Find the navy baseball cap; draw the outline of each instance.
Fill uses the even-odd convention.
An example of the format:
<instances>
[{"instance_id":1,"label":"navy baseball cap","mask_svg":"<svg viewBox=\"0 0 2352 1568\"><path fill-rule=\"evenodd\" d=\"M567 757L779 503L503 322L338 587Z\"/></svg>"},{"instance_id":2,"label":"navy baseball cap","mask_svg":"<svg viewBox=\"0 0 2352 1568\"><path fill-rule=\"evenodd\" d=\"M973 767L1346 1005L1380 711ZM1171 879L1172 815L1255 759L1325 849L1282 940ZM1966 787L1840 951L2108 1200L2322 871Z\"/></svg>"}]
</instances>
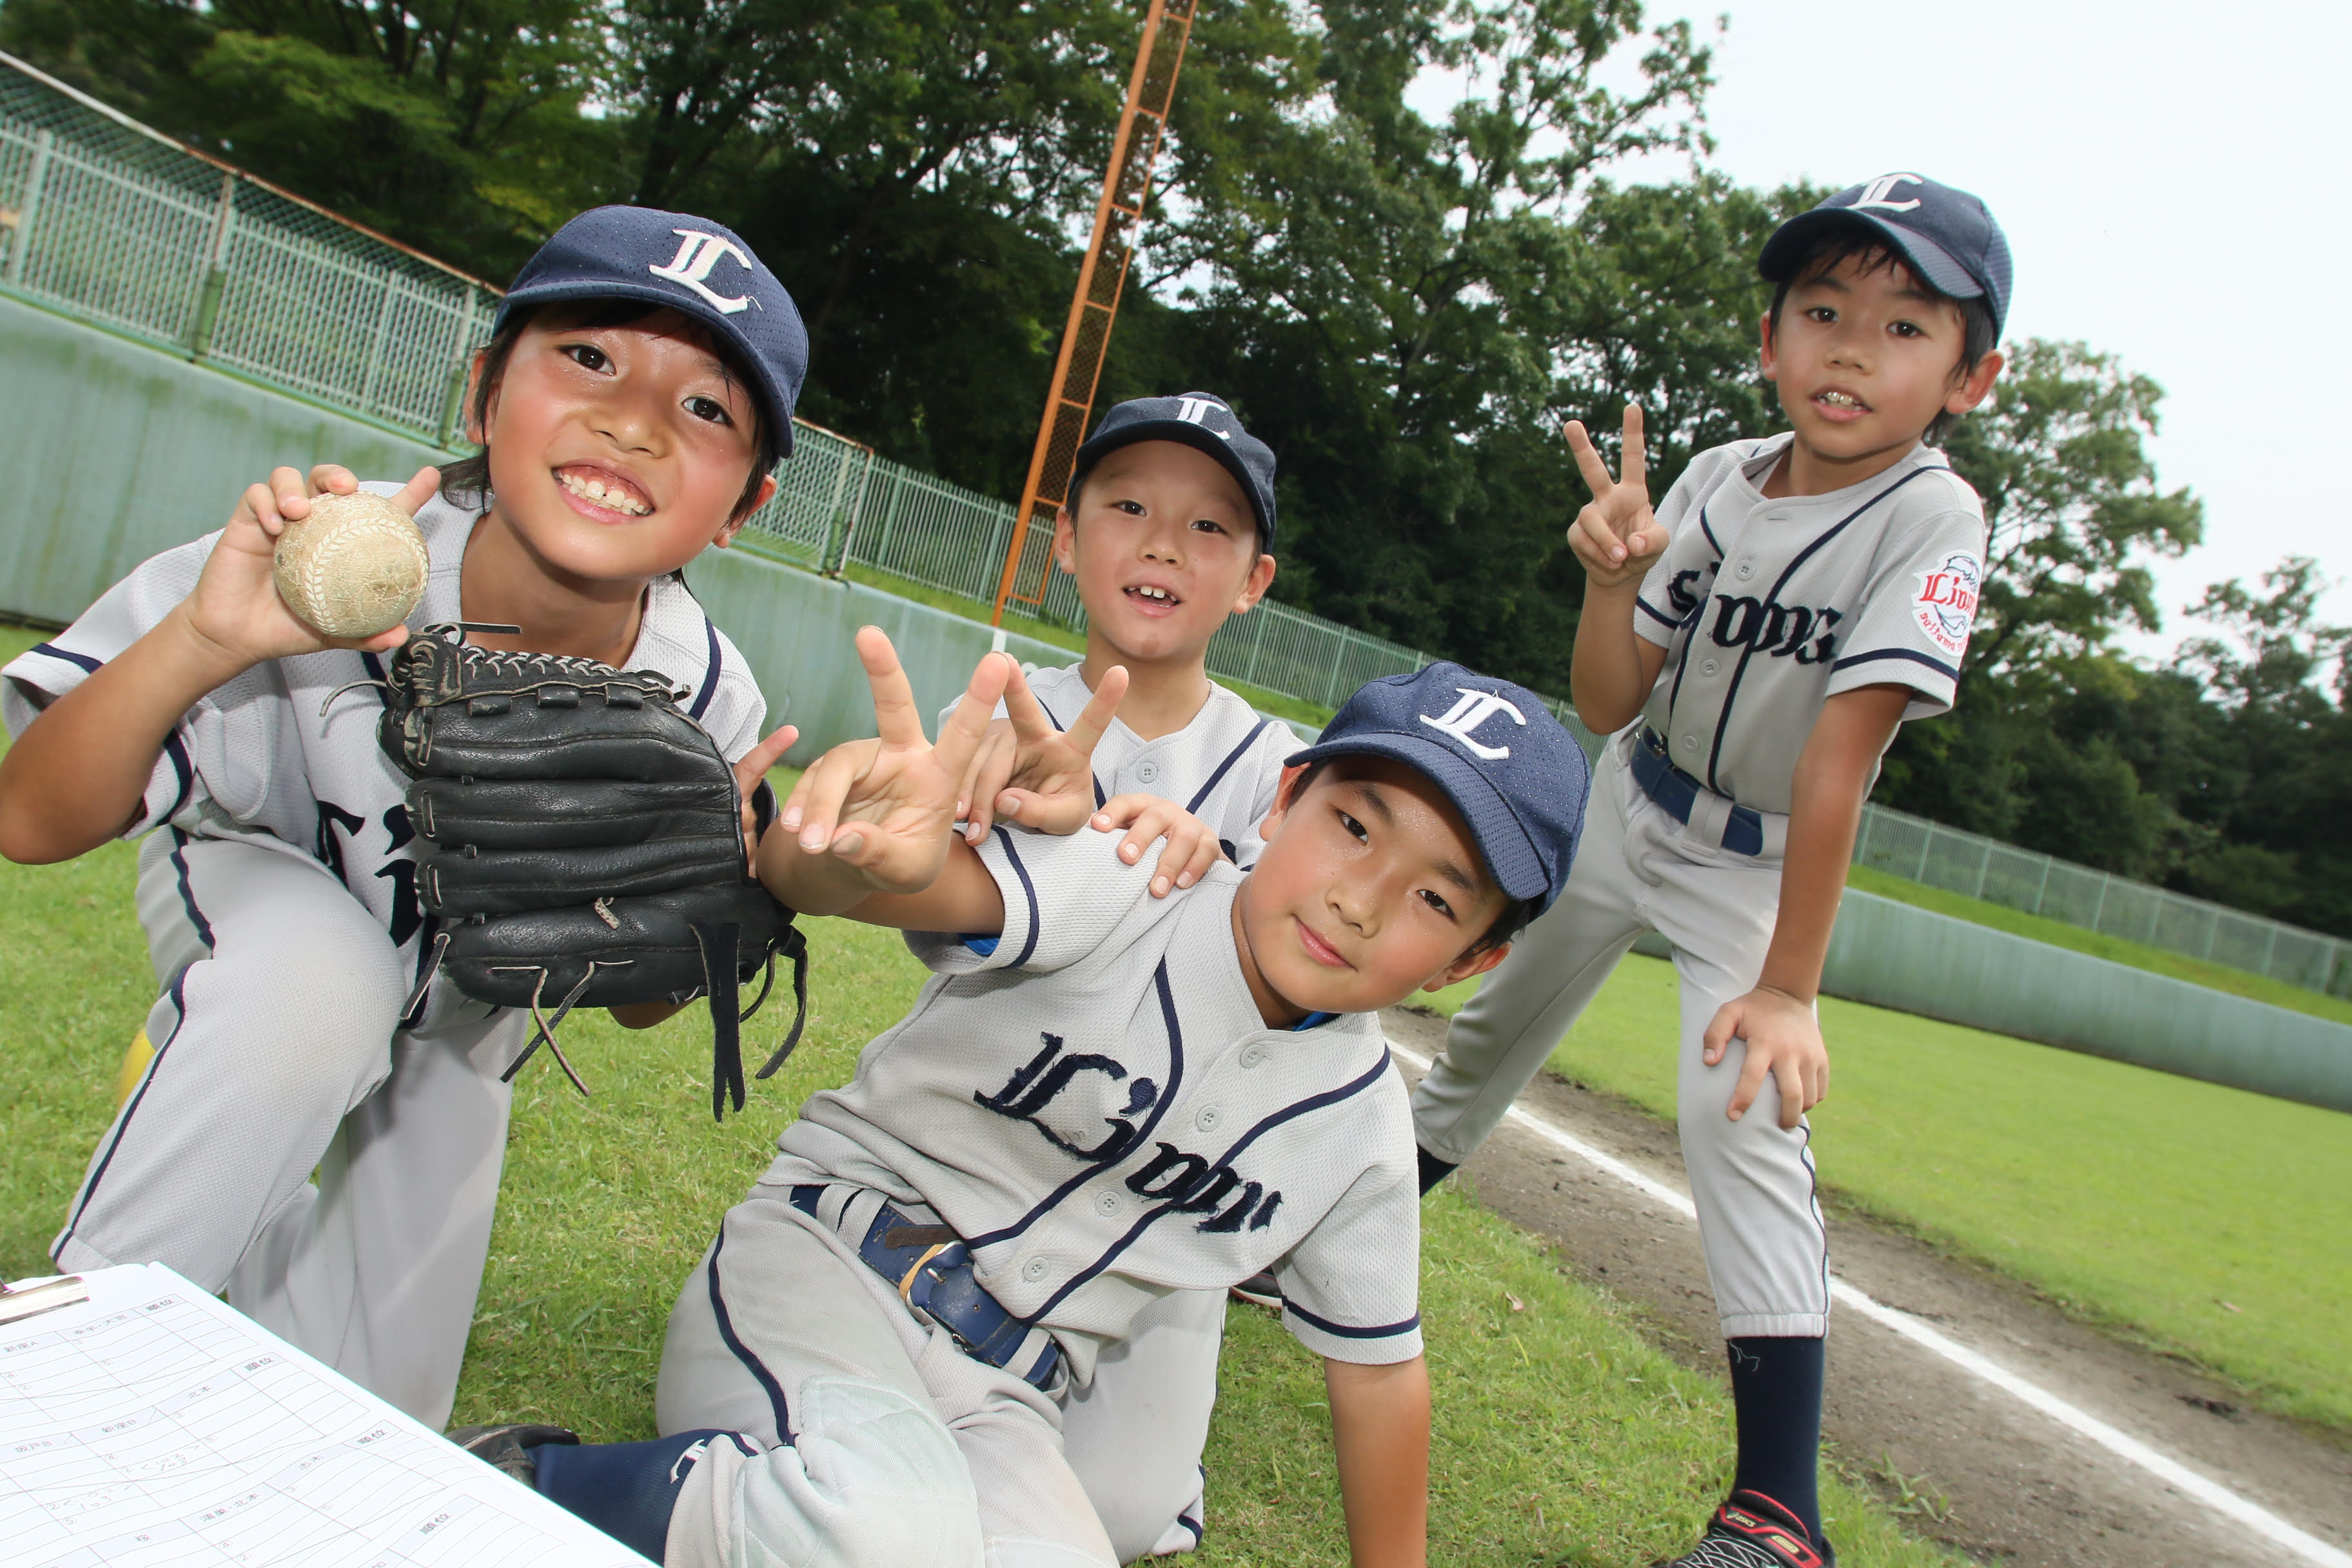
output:
<instances>
[{"instance_id":1,"label":"navy baseball cap","mask_svg":"<svg viewBox=\"0 0 2352 1568\"><path fill-rule=\"evenodd\" d=\"M1226 402L1208 393L1194 392L1176 396L1134 399L1116 405L1103 416L1091 437L1077 449L1073 477L1085 475L1110 451L1144 440L1169 440L1191 446L1216 458L1238 481L1256 520L1264 552L1273 552L1276 539L1275 454L1265 443L1249 435Z\"/></svg>"},{"instance_id":2,"label":"navy baseball cap","mask_svg":"<svg viewBox=\"0 0 2352 1568\"><path fill-rule=\"evenodd\" d=\"M1511 899L1535 900L1538 914L1549 908L1564 885L1580 834L1590 786L1588 760L1570 732L1529 689L1441 660L1416 672L1368 681L1348 699L1315 744L1285 759L1292 766L1339 755L1369 754L1394 758L1431 778L1461 813L1500 889Z\"/></svg>"},{"instance_id":3,"label":"navy baseball cap","mask_svg":"<svg viewBox=\"0 0 2352 1568\"><path fill-rule=\"evenodd\" d=\"M725 226L692 215L625 205L606 205L584 211L562 226L521 268L501 304L493 332L520 307L577 300L627 299L669 307L704 324L748 366L781 456L793 450L793 415L809 358L808 340L799 312L784 287L740 238Z\"/></svg>"},{"instance_id":4,"label":"navy baseball cap","mask_svg":"<svg viewBox=\"0 0 2352 1568\"><path fill-rule=\"evenodd\" d=\"M1912 173L1897 171L1847 188L1778 227L1759 254L1759 271L1773 283L1790 282L1811 238L1825 227L1860 223L1875 229L1925 282L1951 299L1985 299L1998 334L2004 325L2012 281L2011 258L2007 237L1980 198Z\"/></svg>"}]
</instances>

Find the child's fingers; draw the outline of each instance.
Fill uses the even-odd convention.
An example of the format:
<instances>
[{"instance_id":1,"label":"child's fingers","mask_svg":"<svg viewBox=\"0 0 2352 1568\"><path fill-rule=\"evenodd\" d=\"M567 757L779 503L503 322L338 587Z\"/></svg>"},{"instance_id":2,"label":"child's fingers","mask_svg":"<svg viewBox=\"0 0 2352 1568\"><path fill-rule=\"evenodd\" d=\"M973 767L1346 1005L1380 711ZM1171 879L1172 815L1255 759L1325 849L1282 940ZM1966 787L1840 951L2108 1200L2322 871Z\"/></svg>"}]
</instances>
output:
<instances>
[{"instance_id":1,"label":"child's fingers","mask_svg":"<svg viewBox=\"0 0 2352 1568\"><path fill-rule=\"evenodd\" d=\"M422 507L437 494L440 484L440 469L429 466L421 468L392 499L394 504L413 517Z\"/></svg>"},{"instance_id":2,"label":"child's fingers","mask_svg":"<svg viewBox=\"0 0 2352 1568\"><path fill-rule=\"evenodd\" d=\"M1023 741L1034 742L1045 740L1055 732L1055 726L1031 689L1016 660L1006 674L1003 700L1006 718L1013 733Z\"/></svg>"},{"instance_id":3,"label":"child's fingers","mask_svg":"<svg viewBox=\"0 0 2352 1568\"><path fill-rule=\"evenodd\" d=\"M976 845L983 840L1000 815L1012 816L1000 803L1018 759L1018 745L1011 733L992 729L972 765L965 800L968 841Z\"/></svg>"},{"instance_id":4,"label":"child's fingers","mask_svg":"<svg viewBox=\"0 0 2352 1568\"><path fill-rule=\"evenodd\" d=\"M347 495L356 492L358 486L357 477L349 469L340 464L322 463L312 466L308 474L308 492L312 496L329 493Z\"/></svg>"},{"instance_id":5,"label":"child's fingers","mask_svg":"<svg viewBox=\"0 0 2352 1568\"><path fill-rule=\"evenodd\" d=\"M1015 667L1009 656L991 651L980 659L956 708L942 725L934 749L937 766L952 776L961 777L990 734L994 709L1006 689L1007 672ZM914 743L920 744L919 727Z\"/></svg>"},{"instance_id":6,"label":"child's fingers","mask_svg":"<svg viewBox=\"0 0 2352 1568\"><path fill-rule=\"evenodd\" d=\"M1711 1068L1721 1061L1740 1021L1740 1014L1736 1004L1726 1004L1717 1013L1703 1035L1703 1062Z\"/></svg>"},{"instance_id":7,"label":"child's fingers","mask_svg":"<svg viewBox=\"0 0 2352 1568\"><path fill-rule=\"evenodd\" d=\"M1117 850L1119 859L1129 865L1139 863L1146 848L1153 842L1168 833L1172 824L1187 815L1180 808L1168 802L1153 802L1136 815Z\"/></svg>"},{"instance_id":8,"label":"child's fingers","mask_svg":"<svg viewBox=\"0 0 2352 1568\"><path fill-rule=\"evenodd\" d=\"M1070 835L1086 824L1094 804L1090 779L1082 783L1074 778L1069 788L1054 794L1009 787L999 793L995 802L998 816L1033 830L1057 836Z\"/></svg>"},{"instance_id":9,"label":"child's fingers","mask_svg":"<svg viewBox=\"0 0 2352 1568\"><path fill-rule=\"evenodd\" d=\"M860 628L854 638L861 661L866 669L876 709L877 734L886 745L896 747L921 746L927 743L908 679L887 635L871 625ZM948 771L961 773L960 763Z\"/></svg>"},{"instance_id":10,"label":"child's fingers","mask_svg":"<svg viewBox=\"0 0 2352 1568\"><path fill-rule=\"evenodd\" d=\"M1097 830L1108 831L1132 824L1145 810L1166 804L1160 797L1139 793L1126 793L1111 796L1097 808L1091 819Z\"/></svg>"},{"instance_id":11,"label":"child's fingers","mask_svg":"<svg viewBox=\"0 0 2352 1568\"><path fill-rule=\"evenodd\" d=\"M849 746L834 748L808 770L787 807L787 818L797 813L798 821L791 825L804 852L823 852L835 837L844 803L863 772L870 747Z\"/></svg>"},{"instance_id":12,"label":"child's fingers","mask_svg":"<svg viewBox=\"0 0 2352 1568\"><path fill-rule=\"evenodd\" d=\"M1757 1099L1771 1065L1765 1054L1751 1047L1746 1052L1741 1070L1727 1107L1728 1120L1739 1121Z\"/></svg>"},{"instance_id":13,"label":"child's fingers","mask_svg":"<svg viewBox=\"0 0 2352 1568\"><path fill-rule=\"evenodd\" d=\"M280 467L272 470L268 486L273 494L278 515L289 520L298 521L308 516L310 511L310 493L305 474L290 467Z\"/></svg>"},{"instance_id":14,"label":"child's fingers","mask_svg":"<svg viewBox=\"0 0 2352 1568\"><path fill-rule=\"evenodd\" d=\"M1799 1063L1785 1054L1773 1065L1773 1074L1780 1090L1780 1124L1784 1131L1793 1131L1799 1124L1811 1101L1803 1070Z\"/></svg>"},{"instance_id":15,"label":"child's fingers","mask_svg":"<svg viewBox=\"0 0 2352 1568\"><path fill-rule=\"evenodd\" d=\"M1223 857L1215 837L1194 817L1189 832L1181 826L1170 834L1151 884L1154 896L1164 896L1171 889L1191 888Z\"/></svg>"},{"instance_id":16,"label":"child's fingers","mask_svg":"<svg viewBox=\"0 0 2352 1568\"><path fill-rule=\"evenodd\" d=\"M1614 485L1604 462L1580 421L1570 420L1564 427L1564 433L1589 489L1596 499L1607 493Z\"/></svg>"},{"instance_id":17,"label":"child's fingers","mask_svg":"<svg viewBox=\"0 0 2352 1568\"><path fill-rule=\"evenodd\" d=\"M1129 671L1122 666L1115 666L1105 672L1101 684L1069 731L1068 742L1080 754L1089 756L1114 717L1129 684Z\"/></svg>"},{"instance_id":18,"label":"child's fingers","mask_svg":"<svg viewBox=\"0 0 2352 1568\"><path fill-rule=\"evenodd\" d=\"M1620 468L1622 484L1647 497L1643 415L1639 404L1629 402L1624 412Z\"/></svg>"},{"instance_id":19,"label":"child's fingers","mask_svg":"<svg viewBox=\"0 0 2352 1568\"><path fill-rule=\"evenodd\" d=\"M798 736L796 726L784 725L773 731L732 765L740 794L748 802L768 772L775 766Z\"/></svg>"}]
</instances>

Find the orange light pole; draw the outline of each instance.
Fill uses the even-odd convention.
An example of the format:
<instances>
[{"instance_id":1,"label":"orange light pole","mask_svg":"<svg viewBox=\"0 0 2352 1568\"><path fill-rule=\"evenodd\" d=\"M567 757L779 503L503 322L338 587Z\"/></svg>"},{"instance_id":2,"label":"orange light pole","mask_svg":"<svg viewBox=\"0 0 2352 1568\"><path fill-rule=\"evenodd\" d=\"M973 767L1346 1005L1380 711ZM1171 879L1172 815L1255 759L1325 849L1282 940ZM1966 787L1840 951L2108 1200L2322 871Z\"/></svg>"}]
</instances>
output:
<instances>
[{"instance_id":1,"label":"orange light pole","mask_svg":"<svg viewBox=\"0 0 2352 1568\"><path fill-rule=\"evenodd\" d=\"M1090 240L1079 274L1007 552L991 621L1001 626L1009 600L1042 606L1053 565L1051 551L1056 512L1064 503L1077 448L1083 441L1110 333L1140 222L1197 0L1150 0Z\"/></svg>"}]
</instances>

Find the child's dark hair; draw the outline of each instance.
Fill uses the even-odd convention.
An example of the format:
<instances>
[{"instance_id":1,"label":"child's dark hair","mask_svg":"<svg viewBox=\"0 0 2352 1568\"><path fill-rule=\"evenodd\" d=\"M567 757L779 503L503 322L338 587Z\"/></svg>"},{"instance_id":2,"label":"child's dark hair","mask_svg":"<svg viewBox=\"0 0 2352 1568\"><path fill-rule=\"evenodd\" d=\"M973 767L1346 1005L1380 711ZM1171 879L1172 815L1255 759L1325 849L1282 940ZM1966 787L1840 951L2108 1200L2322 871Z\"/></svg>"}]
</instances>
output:
<instances>
[{"instance_id":1,"label":"child's dark hair","mask_svg":"<svg viewBox=\"0 0 2352 1568\"><path fill-rule=\"evenodd\" d=\"M1465 958L1477 957L1514 940L1539 912L1537 901L1531 899L1515 899L1506 896L1504 906L1484 932L1458 956ZM1322 773L1337 763L1347 761L1347 756L1320 758L1307 764L1297 776L1284 797L1285 805L1294 804Z\"/></svg>"},{"instance_id":2,"label":"child's dark hair","mask_svg":"<svg viewBox=\"0 0 2352 1568\"><path fill-rule=\"evenodd\" d=\"M480 372L474 384L468 414L472 428L486 428L490 399L525 329L535 321L554 321L561 328L581 330L623 328L646 319L662 307L647 301L619 298L518 308L500 326L485 347ZM441 467L440 493L458 505L470 508L483 505L491 492L488 446L480 453ZM752 398L754 458L745 488L731 515L740 517L755 504L762 480L781 460L781 433L770 429L764 408L756 397ZM757 384L731 346L708 334L701 334L703 344L718 360L730 381L750 388Z\"/></svg>"},{"instance_id":3,"label":"child's dark hair","mask_svg":"<svg viewBox=\"0 0 2352 1568\"><path fill-rule=\"evenodd\" d=\"M1794 285L1827 273L1849 259L1857 260L1865 273L1895 267L1909 274L1921 289L1948 299L1917 273L1881 234L1856 222L1823 226L1776 286L1769 316L1777 335L1784 300ZM1963 323L1963 344L1957 368L1965 376L1998 346L1998 331L1989 300L1979 297L1951 300L1958 307ZM1958 416L1940 410L1922 436L1930 446L1938 443Z\"/></svg>"}]
</instances>

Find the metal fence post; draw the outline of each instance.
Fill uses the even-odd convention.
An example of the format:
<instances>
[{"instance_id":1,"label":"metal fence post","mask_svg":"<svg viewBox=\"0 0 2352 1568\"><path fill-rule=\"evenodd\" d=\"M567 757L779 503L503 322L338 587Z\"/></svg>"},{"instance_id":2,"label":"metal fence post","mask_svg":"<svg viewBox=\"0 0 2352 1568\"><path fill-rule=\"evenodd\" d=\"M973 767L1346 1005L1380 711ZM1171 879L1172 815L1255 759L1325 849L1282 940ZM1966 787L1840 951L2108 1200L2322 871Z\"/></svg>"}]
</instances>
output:
<instances>
[{"instance_id":1,"label":"metal fence post","mask_svg":"<svg viewBox=\"0 0 2352 1568\"><path fill-rule=\"evenodd\" d=\"M386 267L383 278L383 289L379 303L358 399L358 407L363 414L371 412L384 355L397 280L396 270Z\"/></svg>"},{"instance_id":2,"label":"metal fence post","mask_svg":"<svg viewBox=\"0 0 2352 1568\"><path fill-rule=\"evenodd\" d=\"M1861 826L1857 840L1851 858L1853 864L1867 864L1866 855L1876 808L1864 802L1861 811Z\"/></svg>"},{"instance_id":3,"label":"metal fence post","mask_svg":"<svg viewBox=\"0 0 2352 1568\"><path fill-rule=\"evenodd\" d=\"M2105 901L2112 878L2110 874L2101 871L2100 891L2088 928L2095 931L2101 929L2100 922L2103 918Z\"/></svg>"},{"instance_id":4,"label":"metal fence post","mask_svg":"<svg viewBox=\"0 0 2352 1568\"><path fill-rule=\"evenodd\" d=\"M464 307L459 321L453 367L438 428L438 445L445 449L453 448L463 422L463 403L471 364L471 340L477 317L478 291L469 284L465 290Z\"/></svg>"},{"instance_id":5,"label":"metal fence post","mask_svg":"<svg viewBox=\"0 0 2352 1568\"><path fill-rule=\"evenodd\" d=\"M1990 853L1993 842L1988 839L1980 842L1980 858L1979 872L1974 897L1982 901L1989 875Z\"/></svg>"},{"instance_id":6,"label":"metal fence post","mask_svg":"<svg viewBox=\"0 0 2352 1568\"><path fill-rule=\"evenodd\" d=\"M2045 854L2042 858L2041 878L2037 889L2032 912L2039 915L2042 910L2053 858Z\"/></svg>"},{"instance_id":7,"label":"metal fence post","mask_svg":"<svg viewBox=\"0 0 2352 1568\"><path fill-rule=\"evenodd\" d=\"M1927 824L1923 833L1917 869L1913 879L1924 883L1935 831L1933 824Z\"/></svg>"},{"instance_id":8,"label":"metal fence post","mask_svg":"<svg viewBox=\"0 0 2352 1568\"><path fill-rule=\"evenodd\" d=\"M869 563L887 570L889 553L900 511L905 488L898 479L895 468L883 471L882 477L889 485L889 497L885 511L880 544L868 557Z\"/></svg>"},{"instance_id":9,"label":"metal fence post","mask_svg":"<svg viewBox=\"0 0 2352 1568\"><path fill-rule=\"evenodd\" d=\"M44 128L36 133L33 156L27 178L25 200L18 215L15 238L11 246L4 280L13 285L21 283L37 224L55 140L54 132Z\"/></svg>"},{"instance_id":10,"label":"metal fence post","mask_svg":"<svg viewBox=\"0 0 2352 1568\"><path fill-rule=\"evenodd\" d=\"M1255 686L1259 655L1267 623L1271 618L1269 607L1262 601L1255 609L1255 620L1244 674L1241 678L1244 683Z\"/></svg>"},{"instance_id":11,"label":"metal fence post","mask_svg":"<svg viewBox=\"0 0 2352 1568\"><path fill-rule=\"evenodd\" d=\"M834 576L845 574L849 562L857 526L862 517L870 487L874 459L872 449L865 449L855 499L845 503L846 514L842 529L842 535Z\"/></svg>"},{"instance_id":12,"label":"metal fence post","mask_svg":"<svg viewBox=\"0 0 2352 1568\"><path fill-rule=\"evenodd\" d=\"M190 360L200 362L208 355L215 332L226 280L226 252L235 216L236 175L224 172L212 237L207 247L188 341Z\"/></svg>"},{"instance_id":13,"label":"metal fence post","mask_svg":"<svg viewBox=\"0 0 2352 1568\"><path fill-rule=\"evenodd\" d=\"M1321 704L1327 708L1336 708L1338 685L1343 667L1350 634L1347 628L1341 627L1338 629L1334 659Z\"/></svg>"}]
</instances>

